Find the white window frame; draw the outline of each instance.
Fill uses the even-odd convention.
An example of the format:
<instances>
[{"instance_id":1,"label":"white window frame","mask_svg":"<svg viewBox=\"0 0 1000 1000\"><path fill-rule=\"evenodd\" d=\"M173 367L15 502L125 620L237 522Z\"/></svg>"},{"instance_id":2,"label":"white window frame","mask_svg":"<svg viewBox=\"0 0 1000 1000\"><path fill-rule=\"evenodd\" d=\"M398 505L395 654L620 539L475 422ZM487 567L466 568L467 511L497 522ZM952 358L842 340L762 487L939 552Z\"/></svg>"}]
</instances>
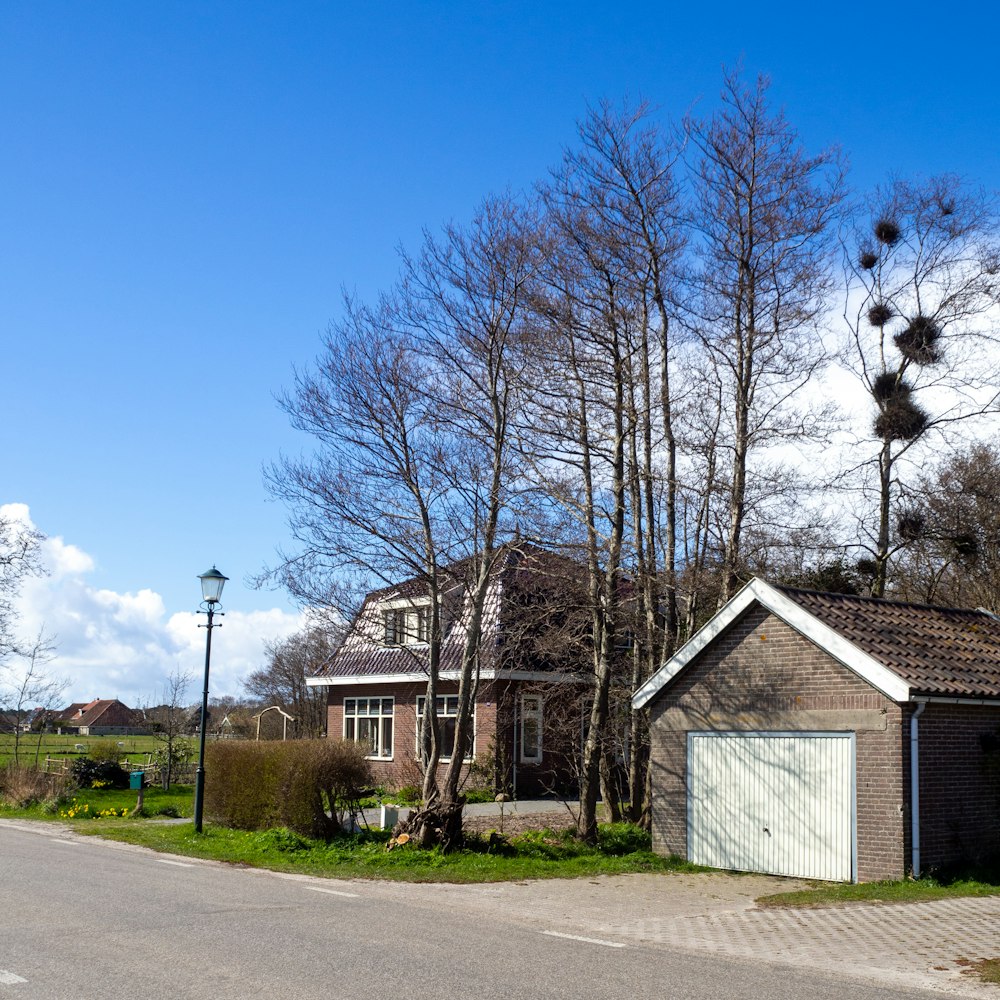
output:
<instances>
[{"instance_id":1,"label":"white window frame","mask_svg":"<svg viewBox=\"0 0 1000 1000\"><path fill-rule=\"evenodd\" d=\"M365 696L345 698L343 702L343 739L367 744L374 752L365 755L369 760L392 760L394 744L394 698ZM374 739L359 737L361 729L360 722L375 723L374 728L375 732ZM364 712L358 711L364 704Z\"/></svg>"},{"instance_id":2,"label":"white window frame","mask_svg":"<svg viewBox=\"0 0 1000 1000\"><path fill-rule=\"evenodd\" d=\"M429 603L395 602L382 607L382 644L387 647L397 647L419 645L428 645L429 639L431 609Z\"/></svg>"},{"instance_id":3,"label":"white window frame","mask_svg":"<svg viewBox=\"0 0 1000 1000\"><path fill-rule=\"evenodd\" d=\"M520 762L526 764L540 764L543 759L543 734L544 700L541 695L535 694L522 693L520 697ZM532 724L536 727L535 748L535 754L527 753L526 729Z\"/></svg>"},{"instance_id":4,"label":"white window frame","mask_svg":"<svg viewBox=\"0 0 1000 1000\"><path fill-rule=\"evenodd\" d=\"M444 733L444 727L440 727L440 721L453 718L457 720L458 714L458 695L438 695L436 700L438 705L437 714L439 721L439 732ZM416 724L415 729L416 757L420 758L420 738L424 715L424 708L426 701L426 695L419 695L416 702ZM472 762L476 755L476 710L473 702L471 718L472 734L469 753L463 758L464 762ZM451 751L452 741L446 754L442 754L439 758L439 763L449 763L452 758Z\"/></svg>"}]
</instances>

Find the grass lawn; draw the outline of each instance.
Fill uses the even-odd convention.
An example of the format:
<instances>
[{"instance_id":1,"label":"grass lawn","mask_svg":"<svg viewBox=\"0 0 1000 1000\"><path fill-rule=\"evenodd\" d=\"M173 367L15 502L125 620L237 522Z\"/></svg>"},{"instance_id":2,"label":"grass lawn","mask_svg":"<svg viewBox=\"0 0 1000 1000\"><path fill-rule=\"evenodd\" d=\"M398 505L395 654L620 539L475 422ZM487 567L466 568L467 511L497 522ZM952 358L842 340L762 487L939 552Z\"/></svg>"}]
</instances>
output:
<instances>
[{"instance_id":1,"label":"grass lawn","mask_svg":"<svg viewBox=\"0 0 1000 1000\"><path fill-rule=\"evenodd\" d=\"M112 810L120 816L124 809L127 814L136 807L138 792L129 790L99 789L80 789L53 805L39 804L23 808L16 808L0 803L0 818L19 818L75 821L76 825L82 825L85 820L89 826L102 812L107 813ZM193 815L193 790L191 786L175 785L167 792L157 786L147 788L144 793L144 813L147 818L186 817Z\"/></svg>"},{"instance_id":2,"label":"grass lawn","mask_svg":"<svg viewBox=\"0 0 1000 1000\"><path fill-rule=\"evenodd\" d=\"M125 820L77 823L77 831L149 847L164 852L270 869L338 879L371 878L405 881L471 883L548 878L565 878L640 872L689 871L700 870L678 858L661 858L649 850L647 835L625 824L601 827L601 846L595 849L584 846L565 833L535 831L512 837L501 845L490 846L488 838L471 835L466 849L445 854L435 850L423 851L411 845L385 850L389 833L375 830L329 843L305 838L283 829L252 833L209 825L200 836L187 824L142 823Z\"/></svg>"}]
</instances>

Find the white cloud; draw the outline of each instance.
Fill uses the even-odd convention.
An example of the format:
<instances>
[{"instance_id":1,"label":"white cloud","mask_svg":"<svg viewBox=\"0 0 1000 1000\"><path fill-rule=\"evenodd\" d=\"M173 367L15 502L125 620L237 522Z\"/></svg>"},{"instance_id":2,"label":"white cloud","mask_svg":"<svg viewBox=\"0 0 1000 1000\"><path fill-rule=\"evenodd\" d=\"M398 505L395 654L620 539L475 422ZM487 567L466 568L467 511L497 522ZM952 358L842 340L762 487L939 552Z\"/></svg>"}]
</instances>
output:
<instances>
[{"instance_id":1,"label":"white cloud","mask_svg":"<svg viewBox=\"0 0 1000 1000\"><path fill-rule=\"evenodd\" d=\"M49 575L25 581L19 603L23 635L36 635L41 628L56 641L56 656L47 669L51 675L68 679L66 702L117 697L132 707L158 701L169 675L179 669L193 676L187 695L192 704L198 700L202 682L205 645L204 617L187 612L169 613L160 594L148 589L126 594L92 587L86 577L95 567L91 555L55 536L42 543L42 558ZM239 695L242 679L261 664L264 641L290 634L302 626L302 616L279 609L264 611L226 613L222 629L212 632L211 695ZM29 509L23 503L0 506L0 514L31 525Z\"/></svg>"}]
</instances>

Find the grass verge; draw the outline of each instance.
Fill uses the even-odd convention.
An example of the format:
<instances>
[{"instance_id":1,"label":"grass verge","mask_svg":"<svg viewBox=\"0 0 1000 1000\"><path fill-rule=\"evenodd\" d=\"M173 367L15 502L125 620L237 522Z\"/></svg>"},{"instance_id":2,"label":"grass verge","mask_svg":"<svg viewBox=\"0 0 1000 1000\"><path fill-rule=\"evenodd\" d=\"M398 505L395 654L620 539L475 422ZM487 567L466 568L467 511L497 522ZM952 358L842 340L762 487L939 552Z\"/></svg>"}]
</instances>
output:
<instances>
[{"instance_id":1,"label":"grass verge","mask_svg":"<svg viewBox=\"0 0 1000 1000\"><path fill-rule=\"evenodd\" d=\"M172 825L101 821L81 825L78 831L152 848L158 851L286 872L341 879L380 879L420 882L475 883L550 878L566 878L642 872L690 871L701 870L678 858L664 858L650 852L646 835L624 824L602 826L600 847L588 848L566 832L534 831L491 844L489 837L470 835L466 849L445 854L436 850L427 851L408 845L386 851L387 832L373 831L339 839L329 844L305 838L284 829L250 832L208 825L200 836L187 824Z\"/></svg>"},{"instance_id":2,"label":"grass verge","mask_svg":"<svg viewBox=\"0 0 1000 1000\"><path fill-rule=\"evenodd\" d=\"M876 904L925 902L939 899L1000 894L1000 880L992 873L971 873L965 876L949 878L923 878L916 880L886 881L854 884L824 883L808 889L763 896L756 900L757 905L764 908L817 908L859 903Z\"/></svg>"},{"instance_id":3,"label":"grass verge","mask_svg":"<svg viewBox=\"0 0 1000 1000\"><path fill-rule=\"evenodd\" d=\"M972 963L969 966L969 972L979 978L983 983L1000 984L1000 958L994 958Z\"/></svg>"}]
</instances>

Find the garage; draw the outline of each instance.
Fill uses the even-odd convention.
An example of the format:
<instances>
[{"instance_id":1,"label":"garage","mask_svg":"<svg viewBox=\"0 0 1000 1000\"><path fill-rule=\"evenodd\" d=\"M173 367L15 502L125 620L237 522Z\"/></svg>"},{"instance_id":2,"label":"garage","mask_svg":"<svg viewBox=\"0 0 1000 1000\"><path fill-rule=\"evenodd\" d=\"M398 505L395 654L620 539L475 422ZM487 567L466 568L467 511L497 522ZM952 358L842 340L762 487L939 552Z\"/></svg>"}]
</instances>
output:
<instances>
[{"instance_id":1,"label":"garage","mask_svg":"<svg viewBox=\"0 0 1000 1000\"><path fill-rule=\"evenodd\" d=\"M778 586L754 578L633 694L632 708L650 712L651 831L654 850L715 867L821 879L867 881L918 876L924 871L994 863L1000 856L1000 615L981 610L949 608Z\"/></svg>"},{"instance_id":2,"label":"garage","mask_svg":"<svg viewBox=\"0 0 1000 1000\"><path fill-rule=\"evenodd\" d=\"M711 867L819 879L846 881L854 879L854 784L855 760L853 733L800 733L692 732L688 734L688 831L689 859Z\"/></svg>"}]
</instances>

